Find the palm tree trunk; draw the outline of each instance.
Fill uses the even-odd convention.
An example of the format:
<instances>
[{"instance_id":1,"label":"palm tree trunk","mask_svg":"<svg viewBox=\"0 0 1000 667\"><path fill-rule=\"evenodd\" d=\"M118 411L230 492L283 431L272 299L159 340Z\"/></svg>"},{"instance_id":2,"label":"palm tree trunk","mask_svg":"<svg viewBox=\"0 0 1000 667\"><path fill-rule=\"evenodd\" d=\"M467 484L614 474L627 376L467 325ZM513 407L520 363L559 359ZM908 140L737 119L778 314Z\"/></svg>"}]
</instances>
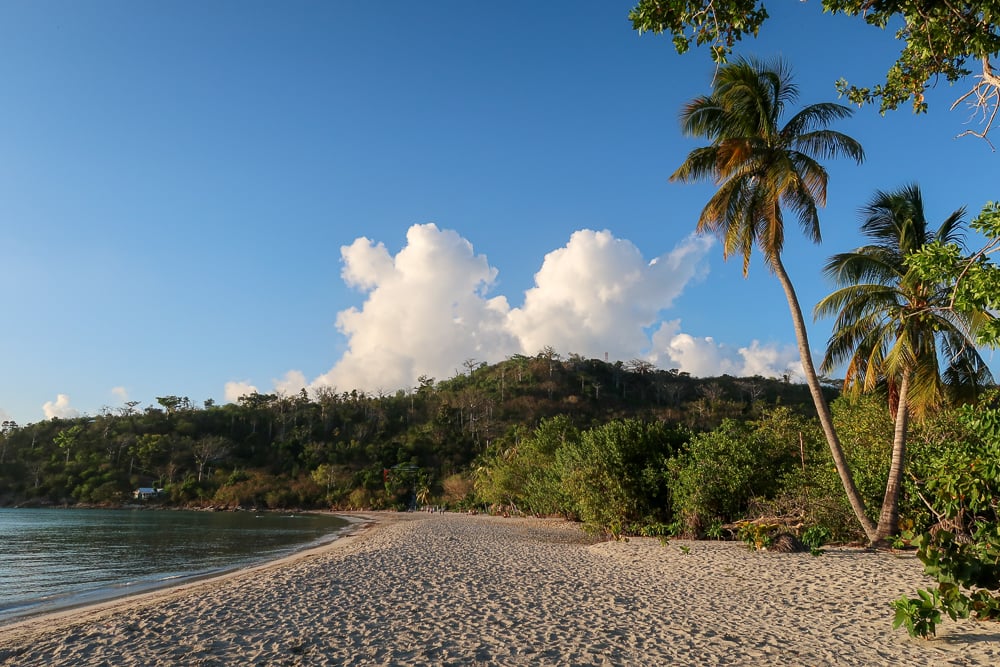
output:
<instances>
[{"instance_id":1,"label":"palm tree trunk","mask_svg":"<svg viewBox=\"0 0 1000 667\"><path fill-rule=\"evenodd\" d=\"M823 394L811 355L804 318L793 286L781 261L780 255L776 253L769 258L771 267L783 288L788 302L799 349L803 371L820 420L821 427L828 443L835 466L852 509L867 538L874 543L878 537L877 526L867 515L864 503L854 482L852 472L844 454L843 448L835 431L829 406Z\"/></svg>"},{"instance_id":2,"label":"palm tree trunk","mask_svg":"<svg viewBox=\"0 0 1000 667\"><path fill-rule=\"evenodd\" d=\"M896 533L898 529L898 503L902 482L905 464L906 442L909 412L907 399L910 382L910 372L904 372L899 389L898 404L896 410L893 446L890 468L884 497L874 542L883 542L890 536Z\"/></svg>"}]
</instances>

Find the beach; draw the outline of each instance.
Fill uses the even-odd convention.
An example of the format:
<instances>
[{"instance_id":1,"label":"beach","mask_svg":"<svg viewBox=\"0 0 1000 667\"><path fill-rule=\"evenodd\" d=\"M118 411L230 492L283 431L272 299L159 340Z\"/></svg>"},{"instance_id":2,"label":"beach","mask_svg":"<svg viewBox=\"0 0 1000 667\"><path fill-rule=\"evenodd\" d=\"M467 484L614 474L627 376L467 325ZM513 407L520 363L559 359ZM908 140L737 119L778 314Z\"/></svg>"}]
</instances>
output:
<instances>
[{"instance_id":1,"label":"beach","mask_svg":"<svg viewBox=\"0 0 1000 667\"><path fill-rule=\"evenodd\" d=\"M262 566L137 597L0 626L0 665L902 665L1000 665L1000 624L944 620L935 639L919 641L892 627L891 600L929 584L913 555L831 547L823 556L751 552L742 543L672 541L666 545L648 537L617 542L597 540L565 521L431 513L357 513L357 533L328 545Z\"/></svg>"}]
</instances>

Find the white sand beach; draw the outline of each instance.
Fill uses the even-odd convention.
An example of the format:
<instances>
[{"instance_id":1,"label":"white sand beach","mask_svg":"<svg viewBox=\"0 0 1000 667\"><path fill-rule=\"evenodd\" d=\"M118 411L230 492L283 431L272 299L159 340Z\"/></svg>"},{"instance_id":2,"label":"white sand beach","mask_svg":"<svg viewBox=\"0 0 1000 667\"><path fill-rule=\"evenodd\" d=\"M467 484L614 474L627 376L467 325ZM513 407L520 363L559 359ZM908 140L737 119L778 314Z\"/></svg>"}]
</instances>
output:
<instances>
[{"instance_id":1,"label":"white sand beach","mask_svg":"<svg viewBox=\"0 0 1000 667\"><path fill-rule=\"evenodd\" d=\"M925 584L919 562L911 556L833 548L823 555L752 553L739 543L660 541L596 542L575 525L561 521L444 514L369 514L374 525L333 544L261 567L136 598L28 620L0 628L0 665L20 665L731 665L1000 665L1000 624L944 621L933 641L916 640L892 628L890 601Z\"/></svg>"}]
</instances>

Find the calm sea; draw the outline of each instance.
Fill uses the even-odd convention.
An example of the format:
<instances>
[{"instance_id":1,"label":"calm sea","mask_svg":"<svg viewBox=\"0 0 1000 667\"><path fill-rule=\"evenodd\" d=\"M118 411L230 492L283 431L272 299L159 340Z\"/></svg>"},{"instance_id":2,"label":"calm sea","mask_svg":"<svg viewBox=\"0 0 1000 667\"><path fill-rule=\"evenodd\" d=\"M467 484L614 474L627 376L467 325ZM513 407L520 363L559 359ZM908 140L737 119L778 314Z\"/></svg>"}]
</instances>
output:
<instances>
[{"instance_id":1,"label":"calm sea","mask_svg":"<svg viewBox=\"0 0 1000 667\"><path fill-rule=\"evenodd\" d=\"M350 523L332 515L237 512L205 512L130 510L42 509L0 509L0 624L29 615L138 593L280 557L301 549L334 540Z\"/></svg>"}]
</instances>

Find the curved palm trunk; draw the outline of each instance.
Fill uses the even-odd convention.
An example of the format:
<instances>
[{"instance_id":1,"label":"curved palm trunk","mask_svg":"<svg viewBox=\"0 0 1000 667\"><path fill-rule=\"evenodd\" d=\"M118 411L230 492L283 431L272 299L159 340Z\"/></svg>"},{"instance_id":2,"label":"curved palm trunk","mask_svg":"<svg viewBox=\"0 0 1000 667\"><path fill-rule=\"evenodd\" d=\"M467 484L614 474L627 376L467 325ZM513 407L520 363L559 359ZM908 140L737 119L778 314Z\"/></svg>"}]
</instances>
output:
<instances>
[{"instance_id":1,"label":"curved palm trunk","mask_svg":"<svg viewBox=\"0 0 1000 667\"><path fill-rule=\"evenodd\" d=\"M833 426L832 415L820 385L811 356L805 323L795 290L779 256L776 252L770 259L771 266L784 290L791 314L800 354L803 371L815 405L823 432L827 440L836 469L855 515L870 542L877 541L878 533L876 524L867 516L864 503L856 486L841 444Z\"/></svg>"},{"instance_id":2,"label":"curved palm trunk","mask_svg":"<svg viewBox=\"0 0 1000 667\"><path fill-rule=\"evenodd\" d=\"M898 529L898 503L904 472L909 411L907 399L910 382L910 372L905 372L902 377L896 411L892 455L888 479L874 542L883 542L890 536L896 533Z\"/></svg>"}]
</instances>

